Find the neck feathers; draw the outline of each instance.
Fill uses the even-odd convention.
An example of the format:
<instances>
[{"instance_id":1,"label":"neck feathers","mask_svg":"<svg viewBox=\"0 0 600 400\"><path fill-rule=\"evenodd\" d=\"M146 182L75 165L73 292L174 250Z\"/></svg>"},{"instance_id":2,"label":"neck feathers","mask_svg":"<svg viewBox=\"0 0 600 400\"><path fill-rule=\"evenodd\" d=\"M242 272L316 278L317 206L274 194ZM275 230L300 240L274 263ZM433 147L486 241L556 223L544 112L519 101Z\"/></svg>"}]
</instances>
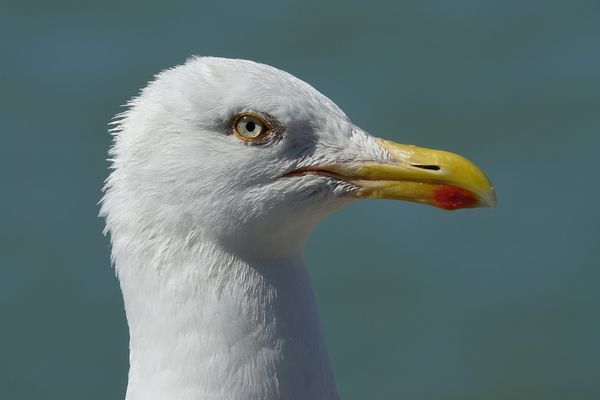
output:
<instances>
[{"instance_id":1,"label":"neck feathers","mask_svg":"<svg viewBox=\"0 0 600 400\"><path fill-rule=\"evenodd\" d=\"M242 399L338 399L335 383L321 333L314 296L305 268L300 257L289 257L276 260L254 260L236 255L217 245L203 239L176 250L170 248L157 257L156 252L134 254L120 247L113 236L113 252L122 288L130 331L130 368L127 400Z\"/></svg>"}]
</instances>

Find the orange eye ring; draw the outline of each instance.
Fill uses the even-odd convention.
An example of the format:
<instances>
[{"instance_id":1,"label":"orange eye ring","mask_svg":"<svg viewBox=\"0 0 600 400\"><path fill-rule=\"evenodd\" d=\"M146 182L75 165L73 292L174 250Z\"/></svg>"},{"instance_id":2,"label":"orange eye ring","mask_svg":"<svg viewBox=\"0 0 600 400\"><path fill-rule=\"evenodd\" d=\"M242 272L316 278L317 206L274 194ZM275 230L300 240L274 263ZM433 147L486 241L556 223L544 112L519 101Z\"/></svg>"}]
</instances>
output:
<instances>
[{"instance_id":1,"label":"orange eye ring","mask_svg":"<svg viewBox=\"0 0 600 400\"><path fill-rule=\"evenodd\" d=\"M263 139L272 132L272 125L262 116L258 114L249 112L245 112L237 115L233 118L231 128L233 133L241 140L245 142L257 142Z\"/></svg>"}]
</instances>

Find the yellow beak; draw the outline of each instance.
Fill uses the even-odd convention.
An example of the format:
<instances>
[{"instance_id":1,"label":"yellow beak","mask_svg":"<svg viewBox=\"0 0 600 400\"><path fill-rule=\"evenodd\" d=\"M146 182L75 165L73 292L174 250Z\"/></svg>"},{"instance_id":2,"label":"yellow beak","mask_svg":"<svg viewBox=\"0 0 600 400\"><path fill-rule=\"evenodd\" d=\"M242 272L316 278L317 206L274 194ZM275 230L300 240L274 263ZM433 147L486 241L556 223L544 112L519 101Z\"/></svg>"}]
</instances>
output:
<instances>
[{"instance_id":1,"label":"yellow beak","mask_svg":"<svg viewBox=\"0 0 600 400\"><path fill-rule=\"evenodd\" d=\"M391 156L393 160L383 163L356 162L326 165L321 171L331 173L359 188L354 195L360 198L376 198L404 200L427 204L448 210L479 207L496 207L496 197L494 189L488 178L474 163L459 155L444 151L428 149L410 145L402 145L379 138L379 143Z\"/></svg>"}]
</instances>

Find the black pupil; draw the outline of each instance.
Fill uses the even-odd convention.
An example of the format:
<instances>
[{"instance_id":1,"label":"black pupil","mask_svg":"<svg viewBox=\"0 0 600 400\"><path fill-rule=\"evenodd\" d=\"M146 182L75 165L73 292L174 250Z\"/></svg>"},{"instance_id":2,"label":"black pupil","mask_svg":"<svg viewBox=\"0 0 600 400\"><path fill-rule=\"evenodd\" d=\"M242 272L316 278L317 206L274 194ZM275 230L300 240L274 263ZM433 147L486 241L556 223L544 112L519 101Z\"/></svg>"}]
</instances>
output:
<instances>
[{"instance_id":1,"label":"black pupil","mask_svg":"<svg viewBox=\"0 0 600 400\"><path fill-rule=\"evenodd\" d=\"M247 122L245 127L248 132L253 132L256 126L254 122L250 121L248 122Z\"/></svg>"}]
</instances>

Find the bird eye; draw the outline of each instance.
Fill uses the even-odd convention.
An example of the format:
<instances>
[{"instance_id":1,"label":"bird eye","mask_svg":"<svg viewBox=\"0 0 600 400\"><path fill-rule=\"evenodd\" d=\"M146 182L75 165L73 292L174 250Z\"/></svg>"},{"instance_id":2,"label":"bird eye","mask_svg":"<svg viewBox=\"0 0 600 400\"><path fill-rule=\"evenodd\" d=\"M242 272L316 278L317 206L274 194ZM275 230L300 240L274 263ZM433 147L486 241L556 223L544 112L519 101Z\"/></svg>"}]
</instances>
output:
<instances>
[{"instance_id":1,"label":"bird eye","mask_svg":"<svg viewBox=\"0 0 600 400\"><path fill-rule=\"evenodd\" d=\"M232 131L241 140L249 142L254 142L262 139L270 133L271 127L268 122L258 115L250 113L244 113L236 116L232 123Z\"/></svg>"}]
</instances>

